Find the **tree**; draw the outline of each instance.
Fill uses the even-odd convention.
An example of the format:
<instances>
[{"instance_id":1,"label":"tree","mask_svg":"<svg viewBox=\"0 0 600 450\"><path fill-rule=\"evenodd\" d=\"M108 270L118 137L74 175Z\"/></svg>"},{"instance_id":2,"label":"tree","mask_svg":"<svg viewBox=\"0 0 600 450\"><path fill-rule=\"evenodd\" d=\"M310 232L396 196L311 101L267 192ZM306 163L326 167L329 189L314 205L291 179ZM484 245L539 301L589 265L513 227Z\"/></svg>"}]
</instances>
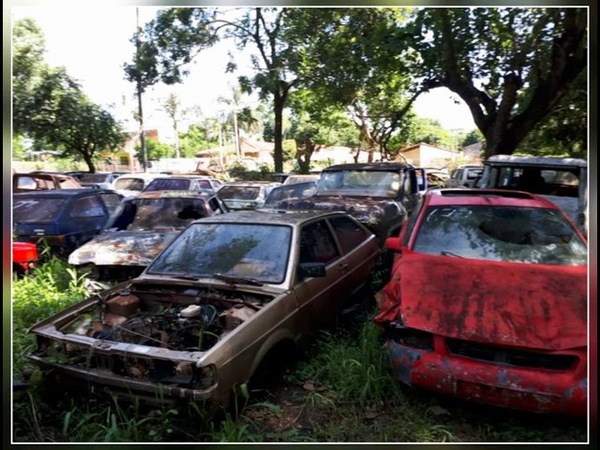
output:
<instances>
[{"instance_id":1,"label":"tree","mask_svg":"<svg viewBox=\"0 0 600 450\"><path fill-rule=\"evenodd\" d=\"M587 145L588 129L586 108L587 104L587 75L584 71L579 76L572 87L550 114L545 117L535 129L531 131L523 141L520 147L524 152L534 155L560 155L583 158L587 157Z\"/></svg>"},{"instance_id":2,"label":"tree","mask_svg":"<svg viewBox=\"0 0 600 450\"><path fill-rule=\"evenodd\" d=\"M167 144L158 141L154 139L146 139L146 155L149 161L157 161L162 158L166 158L172 156L172 148ZM135 147L137 152L138 160L143 163L144 156L140 145Z\"/></svg>"},{"instance_id":3,"label":"tree","mask_svg":"<svg viewBox=\"0 0 600 450\"><path fill-rule=\"evenodd\" d=\"M497 154L512 154L524 140L557 106L587 65L587 10L583 8L483 8L462 9L428 8L420 10L415 20L407 27L396 32L398 42L410 41L420 57L414 59L412 70L421 77L423 86L430 89L443 86L458 94L469 107L476 125L485 137L485 157Z\"/></svg>"},{"instance_id":4,"label":"tree","mask_svg":"<svg viewBox=\"0 0 600 450\"><path fill-rule=\"evenodd\" d=\"M45 41L43 33L33 19L26 18L15 22L12 34L12 115L13 133L23 134L27 131L31 110L31 103L32 93L39 79L40 73L46 65L43 58L45 51Z\"/></svg>"},{"instance_id":5,"label":"tree","mask_svg":"<svg viewBox=\"0 0 600 450\"><path fill-rule=\"evenodd\" d=\"M272 97L274 116L274 163L276 171L283 171L282 143L283 113L289 93L296 82L293 63L296 56L293 46L281 39L286 22L284 18L288 11L284 8L242 8L236 13L207 8L174 8L159 12L146 28L147 42L152 43L156 52L152 61L152 68L160 67L164 70L162 79L166 84L180 82L185 73L185 64L189 63L200 50L216 42L220 37L233 39L239 49L246 49L250 45L255 47L256 53L251 60L256 73L253 77L240 77L240 85L244 93L257 89L262 100ZM228 70L235 71L235 63L231 61Z\"/></svg>"},{"instance_id":6,"label":"tree","mask_svg":"<svg viewBox=\"0 0 600 450\"><path fill-rule=\"evenodd\" d=\"M358 132L348 115L343 109L324 102L324 99L313 91L306 89L302 89L293 93L290 99L290 104L294 112L290 134L295 138L297 151L295 156L299 173L309 173L311 166L311 159L314 153L324 147L337 144L346 146L355 147L358 143Z\"/></svg>"},{"instance_id":7,"label":"tree","mask_svg":"<svg viewBox=\"0 0 600 450\"><path fill-rule=\"evenodd\" d=\"M171 119L175 138L175 157L178 158L180 157L180 146L178 132L178 122L180 114L180 102L178 98L175 93L170 93L164 102L163 106L168 115Z\"/></svg>"},{"instance_id":8,"label":"tree","mask_svg":"<svg viewBox=\"0 0 600 450\"><path fill-rule=\"evenodd\" d=\"M411 48L389 38L392 32L406 20L409 10L394 8L324 8L316 10L298 8L290 13L286 37L287 41L301 43L294 46L301 67L298 85L316 92L324 101L347 109L359 132L360 147L368 152L370 161L376 149L388 154L390 141L404 138L411 118L411 106L422 90L411 90L415 85L405 67L404 58L410 58Z\"/></svg>"},{"instance_id":9,"label":"tree","mask_svg":"<svg viewBox=\"0 0 600 450\"><path fill-rule=\"evenodd\" d=\"M213 119L208 119L203 122L191 125L188 129L186 133L181 134L180 138L182 155L186 157L192 157L196 156L197 152L203 150L219 146L218 121Z\"/></svg>"},{"instance_id":10,"label":"tree","mask_svg":"<svg viewBox=\"0 0 600 450\"><path fill-rule=\"evenodd\" d=\"M449 131L442 127L439 121L433 119L416 117L413 121L409 131L408 141L407 144L425 143L436 146L446 148L451 148L454 146L452 137L449 132Z\"/></svg>"},{"instance_id":11,"label":"tree","mask_svg":"<svg viewBox=\"0 0 600 450\"><path fill-rule=\"evenodd\" d=\"M42 71L39 83L35 87L30 100L30 114L26 129L27 134L37 141L41 141L62 151L62 156L70 155L76 159L83 159L91 172L95 172L95 166L94 161L100 151L117 149L125 142L125 135L120 126L109 112L92 102L84 95L76 81L66 74L64 68L47 68Z\"/></svg>"}]
</instances>

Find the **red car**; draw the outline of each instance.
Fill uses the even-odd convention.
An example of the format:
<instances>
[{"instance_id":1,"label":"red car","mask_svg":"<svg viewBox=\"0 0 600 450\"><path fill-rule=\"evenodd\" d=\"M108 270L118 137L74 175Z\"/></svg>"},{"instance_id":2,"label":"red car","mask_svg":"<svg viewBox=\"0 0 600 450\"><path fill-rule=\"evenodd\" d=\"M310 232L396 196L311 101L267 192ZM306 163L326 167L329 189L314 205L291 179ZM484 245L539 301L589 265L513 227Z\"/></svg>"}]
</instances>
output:
<instances>
[{"instance_id":1,"label":"red car","mask_svg":"<svg viewBox=\"0 0 600 450\"><path fill-rule=\"evenodd\" d=\"M13 273L19 276L23 275L29 272L30 269L34 267L38 259L38 251L35 243L19 242L13 242L12 245L13 267Z\"/></svg>"},{"instance_id":2,"label":"red car","mask_svg":"<svg viewBox=\"0 0 600 450\"><path fill-rule=\"evenodd\" d=\"M400 236L386 239L386 247L396 253L391 281L376 295L380 311L373 321L385 330L384 338L397 377L405 384L443 393L467 400L526 411L585 416L588 402L587 358L588 352L587 241L571 221L556 205L540 196L523 192L480 189L440 189L426 192L412 215L403 227Z\"/></svg>"}]
</instances>

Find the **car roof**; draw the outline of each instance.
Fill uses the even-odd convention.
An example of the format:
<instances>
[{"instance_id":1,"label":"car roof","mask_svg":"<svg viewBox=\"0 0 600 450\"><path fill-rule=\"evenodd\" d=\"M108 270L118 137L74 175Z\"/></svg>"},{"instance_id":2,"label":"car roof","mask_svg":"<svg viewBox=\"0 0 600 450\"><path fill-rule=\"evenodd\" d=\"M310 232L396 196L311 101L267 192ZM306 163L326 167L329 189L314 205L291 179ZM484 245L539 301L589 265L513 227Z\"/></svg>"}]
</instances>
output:
<instances>
[{"instance_id":1,"label":"car roof","mask_svg":"<svg viewBox=\"0 0 600 450\"><path fill-rule=\"evenodd\" d=\"M223 214L212 216L206 218L198 219L198 222L223 223L258 223L288 225L298 225L311 220L323 217L334 217L338 216L350 217L347 213L341 212L311 211L256 210L245 210L241 211L233 211Z\"/></svg>"},{"instance_id":2,"label":"car roof","mask_svg":"<svg viewBox=\"0 0 600 450\"><path fill-rule=\"evenodd\" d=\"M428 206L476 205L515 206L554 209L559 209L554 203L541 196L534 194L522 191L499 189L461 188L444 188L440 189L432 189L425 192L424 197Z\"/></svg>"},{"instance_id":3,"label":"car roof","mask_svg":"<svg viewBox=\"0 0 600 450\"><path fill-rule=\"evenodd\" d=\"M399 170L407 168L412 168L412 166L408 164L400 162L379 162L377 163L356 163L340 164L331 166L324 169L323 168L323 172L340 171L350 170L385 171L392 171Z\"/></svg>"},{"instance_id":4,"label":"car roof","mask_svg":"<svg viewBox=\"0 0 600 450\"><path fill-rule=\"evenodd\" d=\"M258 180L260 181L240 181L228 182L223 184L222 188L230 186L239 187L248 187L275 186L279 186L283 183L278 182L266 181Z\"/></svg>"},{"instance_id":5,"label":"car roof","mask_svg":"<svg viewBox=\"0 0 600 450\"><path fill-rule=\"evenodd\" d=\"M499 165L512 164L533 165L538 166L542 165L553 166L564 166L587 167L587 161L580 158L541 157L510 155L492 155L485 162L485 164L497 164Z\"/></svg>"},{"instance_id":6,"label":"car roof","mask_svg":"<svg viewBox=\"0 0 600 450\"><path fill-rule=\"evenodd\" d=\"M206 191L196 191L168 190L163 191L148 191L142 192L136 197L133 199L158 198L194 198L204 200L208 199L214 195Z\"/></svg>"},{"instance_id":7,"label":"car roof","mask_svg":"<svg viewBox=\"0 0 600 450\"><path fill-rule=\"evenodd\" d=\"M127 174L122 174L117 177L116 179L138 178L143 179L154 179L160 177L156 174L146 173L125 173Z\"/></svg>"},{"instance_id":8,"label":"car roof","mask_svg":"<svg viewBox=\"0 0 600 450\"><path fill-rule=\"evenodd\" d=\"M29 192L19 192L12 195L16 198L21 197L38 197L45 198L43 197L52 198L67 198L92 194L110 193L123 197L117 192L110 189L94 189L83 188L79 189L60 189L40 190L36 190Z\"/></svg>"}]
</instances>

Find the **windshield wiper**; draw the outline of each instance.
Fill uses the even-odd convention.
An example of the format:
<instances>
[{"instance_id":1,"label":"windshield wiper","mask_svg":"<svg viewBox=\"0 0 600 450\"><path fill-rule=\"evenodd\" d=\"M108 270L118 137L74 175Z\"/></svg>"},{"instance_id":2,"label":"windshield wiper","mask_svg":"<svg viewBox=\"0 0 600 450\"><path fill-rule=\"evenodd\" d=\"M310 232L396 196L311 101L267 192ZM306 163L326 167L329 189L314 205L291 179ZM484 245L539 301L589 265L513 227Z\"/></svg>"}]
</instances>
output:
<instances>
[{"instance_id":1,"label":"windshield wiper","mask_svg":"<svg viewBox=\"0 0 600 450\"><path fill-rule=\"evenodd\" d=\"M441 251L441 255L448 256L456 257L459 258L463 258L464 260L464 256L459 255L455 253L448 251Z\"/></svg>"},{"instance_id":2,"label":"windshield wiper","mask_svg":"<svg viewBox=\"0 0 600 450\"><path fill-rule=\"evenodd\" d=\"M199 280L199 277L190 275L184 273L178 272L173 273L165 272L148 272L148 274L152 275L167 276L172 278L179 279L195 281Z\"/></svg>"},{"instance_id":3,"label":"windshield wiper","mask_svg":"<svg viewBox=\"0 0 600 450\"><path fill-rule=\"evenodd\" d=\"M226 282L230 284L234 284L239 283L251 285L256 286L263 286L264 283L252 278L232 276L226 275L219 273L212 273L212 277Z\"/></svg>"}]
</instances>

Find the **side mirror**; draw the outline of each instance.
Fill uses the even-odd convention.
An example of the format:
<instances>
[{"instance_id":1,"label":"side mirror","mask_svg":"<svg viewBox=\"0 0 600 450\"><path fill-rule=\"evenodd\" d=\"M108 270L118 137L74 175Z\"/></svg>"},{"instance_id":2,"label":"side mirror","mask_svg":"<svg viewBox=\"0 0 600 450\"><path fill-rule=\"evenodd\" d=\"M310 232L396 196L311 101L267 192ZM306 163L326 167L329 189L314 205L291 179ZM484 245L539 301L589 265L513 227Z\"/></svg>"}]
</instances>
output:
<instances>
[{"instance_id":1,"label":"side mirror","mask_svg":"<svg viewBox=\"0 0 600 450\"><path fill-rule=\"evenodd\" d=\"M298 270L300 277L304 278L321 277L327 276L326 275L325 263L301 263Z\"/></svg>"},{"instance_id":2,"label":"side mirror","mask_svg":"<svg viewBox=\"0 0 600 450\"><path fill-rule=\"evenodd\" d=\"M400 253L402 252L403 246L400 238L398 237L390 237L386 239L385 243L385 247L389 250L393 252Z\"/></svg>"}]
</instances>

